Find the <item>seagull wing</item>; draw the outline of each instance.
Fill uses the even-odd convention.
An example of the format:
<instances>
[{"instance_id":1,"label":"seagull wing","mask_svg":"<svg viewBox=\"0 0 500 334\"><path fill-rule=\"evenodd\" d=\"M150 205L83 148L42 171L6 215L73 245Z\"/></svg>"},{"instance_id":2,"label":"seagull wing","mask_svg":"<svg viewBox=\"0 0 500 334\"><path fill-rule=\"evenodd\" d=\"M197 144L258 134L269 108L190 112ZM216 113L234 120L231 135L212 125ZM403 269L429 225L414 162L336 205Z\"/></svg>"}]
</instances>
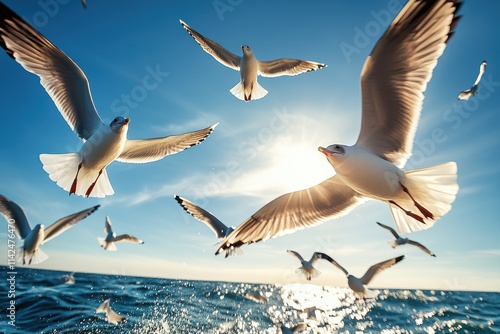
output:
<instances>
[{"instance_id":1,"label":"seagull wing","mask_svg":"<svg viewBox=\"0 0 500 334\"><path fill-rule=\"evenodd\" d=\"M13 221L14 227L14 231L20 239L24 239L27 237L31 230L29 223L25 214L21 207L20 207L14 202L10 200L2 195L0 195L0 213L8 220L9 224Z\"/></svg>"},{"instance_id":2,"label":"seagull wing","mask_svg":"<svg viewBox=\"0 0 500 334\"><path fill-rule=\"evenodd\" d=\"M297 257L301 262L305 260L303 258L298 252L291 250L287 250L288 253L293 255Z\"/></svg>"},{"instance_id":3,"label":"seagull wing","mask_svg":"<svg viewBox=\"0 0 500 334\"><path fill-rule=\"evenodd\" d=\"M214 57L217 61L226 66L235 70L240 70L240 57L228 51L220 45L214 41L205 37L193 29L180 19L180 22L183 27L195 40L205 51Z\"/></svg>"},{"instance_id":4,"label":"seagull wing","mask_svg":"<svg viewBox=\"0 0 500 334\"><path fill-rule=\"evenodd\" d=\"M405 256L398 256L400 257L393 258L376 264L370 267L360 280L365 285L369 283L373 278L376 275L385 269L386 269L403 260Z\"/></svg>"},{"instance_id":5,"label":"seagull wing","mask_svg":"<svg viewBox=\"0 0 500 334\"><path fill-rule=\"evenodd\" d=\"M223 241L218 249L217 254L226 251L226 256L234 249L246 244L257 242L305 228L317 225L328 219L339 217L348 213L357 205L364 201L364 197L346 185L338 177L334 176L313 187L282 195L264 206L239 226L227 237Z\"/></svg>"},{"instance_id":6,"label":"seagull wing","mask_svg":"<svg viewBox=\"0 0 500 334\"><path fill-rule=\"evenodd\" d=\"M134 163L146 163L156 161L164 158L165 156L175 154L198 144L207 138L213 131L218 124L217 123L207 128L187 133L159 138L146 139L140 140L127 140L121 154L116 160L121 162Z\"/></svg>"},{"instance_id":7,"label":"seagull wing","mask_svg":"<svg viewBox=\"0 0 500 334\"><path fill-rule=\"evenodd\" d=\"M435 257L435 254L426 247L418 242L408 239L407 243L415 246L419 248L430 255Z\"/></svg>"},{"instance_id":8,"label":"seagull wing","mask_svg":"<svg viewBox=\"0 0 500 334\"><path fill-rule=\"evenodd\" d=\"M6 50L7 54L17 61L28 71L40 77L41 84L45 89L72 130L83 140L87 140L103 123L96 110L92 99L88 81L84 73L72 60L53 44L15 13L2 3L0 3L0 46Z\"/></svg>"},{"instance_id":9,"label":"seagull wing","mask_svg":"<svg viewBox=\"0 0 500 334\"><path fill-rule=\"evenodd\" d=\"M343 267L336 261L332 258L328 256L325 254L322 255L326 255L325 259L326 259L335 266L343 272L347 276L349 275L348 271Z\"/></svg>"},{"instance_id":10,"label":"seagull wing","mask_svg":"<svg viewBox=\"0 0 500 334\"><path fill-rule=\"evenodd\" d=\"M45 237L42 243L45 243L54 238L68 229L80 221L84 219L97 210L101 205L97 205L87 209L60 219L45 229Z\"/></svg>"},{"instance_id":11,"label":"seagull wing","mask_svg":"<svg viewBox=\"0 0 500 334\"><path fill-rule=\"evenodd\" d=\"M312 71L322 68L326 66L325 64L310 61L291 59L277 59L279 60L267 61L259 61L259 74L265 77L274 77L286 75L290 76L294 76L305 72Z\"/></svg>"},{"instance_id":12,"label":"seagull wing","mask_svg":"<svg viewBox=\"0 0 500 334\"><path fill-rule=\"evenodd\" d=\"M426 88L438 59L443 52L459 18L456 14L462 2L457 0L410 0L402 10L378 42L365 62L361 76L362 100L362 119L361 130L356 144L403 168L411 154L414 137L420 115Z\"/></svg>"},{"instance_id":13,"label":"seagull wing","mask_svg":"<svg viewBox=\"0 0 500 334\"><path fill-rule=\"evenodd\" d=\"M308 325L305 323L300 323L291 328L291 332L294 334L307 329Z\"/></svg>"},{"instance_id":14,"label":"seagull wing","mask_svg":"<svg viewBox=\"0 0 500 334\"><path fill-rule=\"evenodd\" d=\"M397 239L401 238L400 237L396 231L392 228L388 226L381 223L377 222L378 225L386 229L391 232L393 236Z\"/></svg>"},{"instance_id":15,"label":"seagull wing","mask_svg":"<svg viewBox=\"0 0 500 334\"><path fill-rule=\"evenodd\" d=\"M485 71L486 63L487 65L486 61L483 61L480 66L480 70L478 76L475 81L473 86L477 86L479 83Z\"/></svg>"},{"instance_id":16,"label":"seagull wing","mask_svg":"<svg viewBox=\"0 0 500 334\"><path fill-rule=\"evenodd\" d=\"M104 233L109 234L107 233L113 232L112 227L112 223L109 217L109 215L106 215L105 226Z\"/></svg>"},{"instance_id":17,"label":"seagull wing","mask_svg":"<svg viewBox=\"0 0 500 334\"><path fill-rule=\"evenodd\" d=\"M142 244L145 242L129 234L124 234L116 237L114 241L115 243L120 242L128 242Z\"/></svg>"},{"instance_id":18,"label":"seagull wing","mask_svg":"<svg viewBox=\"0 0 500 334\"><path fill-rule=\"evenodd\" d=\"M212 214L191 202L179 196L174 196L175 200L179 203L184 210L196 219L206 224L214 233L216 237L220 239L226 237L227 233L228 227L224 224Z\"/></svg>"},{"instance_id":19,"label":"seagull wing","mask_svg":"<svg viewBox=\"0 0 500 334\"><path fill-rule=\"evenodd\" d=\"M333 260L330 256L324 253L320 252L315 252L312 257L310 261L311 264L313 264L319 259L324 259L330 262L334 261Z\"/></svg>"}]
</instances>

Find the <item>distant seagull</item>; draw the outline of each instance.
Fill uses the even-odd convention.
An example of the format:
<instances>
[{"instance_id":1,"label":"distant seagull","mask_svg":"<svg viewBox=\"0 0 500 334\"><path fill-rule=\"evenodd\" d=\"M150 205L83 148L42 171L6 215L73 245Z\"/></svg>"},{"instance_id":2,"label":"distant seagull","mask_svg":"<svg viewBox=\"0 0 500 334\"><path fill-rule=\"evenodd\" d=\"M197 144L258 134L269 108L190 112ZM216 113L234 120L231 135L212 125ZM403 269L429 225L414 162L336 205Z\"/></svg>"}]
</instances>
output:
<instances>
[{"instance_id":1,"label":"distant seagull","mask_svg":"<svg viewBox=\"0 0 500 334\"><path fill-rule=\"evenodd\" d=\"M247 101L259 99L263 97L268 93L257 81L257 76L274 77L286 75L290 76L294 76L305 72L312 71L325 67L325 64L310 61L290 59L281 59L270 61L260 61L256 59L249 46L244 45L240 47L244 53L242 58L228 51L216 42L205 37L180 20L181 24L186 30L205 51L214 57L217 61L226 66L240 72L241 81L235 86L230 91L233 95L242 100Z\"/></svg>"},{"instance_id":2,"label":"distant seagull","mask_svg":"<svg viewBox=\"0 0 500 334\"><path fill-rule=\"evenodd\" d=\"M281 325L280 329L283 334L293 334L298 333L306 329L307 329L308 325L305 323L301 323L291 328L288 327L284 325Z\"/></svg>"},{"instance_id":3,"label":"distant seagull","mask_svg":"<svg viewBox=\"0 0 500 334\"><path fill-rule=\"evenodd\" d=\"M331 263L344 272L347 277L348 281L348 285L356 294L360 296L364 299L366 299L366 295L368 291L365 287L372 280L374 276L378 274L382 271L403 260L405 256L401 256L384 261L376 264L370 267L364 275L360 279L348 273L348 271L341 266L333 259L325 254L325 259L328 259Z\"/></svg>"},{"instance_id":4,"label":"distant seagull","mask_svg":"<svg viewBox=\"0 0 500 334\"><path fill-rule=\"evenodd\" d=\"M390 231L395 238L395 239L390 241L393 248L397 248L396 247L401 245L408 244L416 246L425 252L434 257L436 257L436 255L427 248L421 244L415 241L411 240L407 238L402 238L395 230L388 226L377 222L378 225Z\"/></svg>"},{"instance_id":5,"label":"distant seagull","mask_svg":"<svg viewBox=\"0 0 500 334\"><path fill-rule=\"evenodd\" d=\"M322 258L323 253L316 252L314 253L309 261L304 260L301 255L297 252L292 250L287 250L288 253L293 255L297 257L301 263L301 267L296 270L296 272L305 276L308 281L309 279L309 281L313 278L317 277L320 273L320 271L319 271L313 267L313 265L317 260Z\"/></svg>"},{"instance_id":6,"label":"distant seagull","mask_svg":"<svg viewBox=\"0 0 500 334\"><path fill-rule=\"evenodd\" d=\"M320 224L325 221L348 214L353 208L368 199L375 199L388 203L400 234L430 228L434 222L449 211L458 191L456 180L457 167L454 161L437 166L407 171L401 169L411 155L414 137L421 111L425 91L433 70L448 41L459 18L456 13L462 2L447 0L409 0L378 42L365 62L361 77L362 99L362 117L361 130L356 144L352 146L334 145L319 148L336 171L336 175L310 188L285 194L268 203L235 229L222 243L216 253L226 252L226 256L232 249Z\"/></svg>"},{"instance_id":7,"label":"distant seagull","mask_svg":"<svg viewBox=\"0 0 500 334\"><path fill-rule=\"evenodd\" d=\"M255 293L245 293L243 296L248 299L261 304L267 304L269 299L258 292L253 292Z\"/></svg>"},{"instance_id":8,"label":"distant seagull","mask_svg":"<svg viewBox=\"0 0 500 334\"><path fill-rule=\"evenodd\" d=\"M38 247L42 245L56 237L80 221L84 219L97 210L100 205L95 206L85 210L69 215L58 220L46 228L44 224L36 224L32 230L23 209L14 202L0 194L0 213L7 219L8 223L14 225L14 231L18 238L25 242L18 250L18 262L24 264L37 264L46 260L49 256Z\"/></svg>"},{"instance_id":9,"label":"distant seagull","mask_svg":"<svg viewBox=\"0 0 500 334\"><path fill-rule=\"evenodd\" d=\"M109 304L110 304L110 299L106 299L96 310L95 313L105 313L106 318L107 322L111 323L115 325L126 320L126 318L114 312L111 308Z\"/></svg>"},{"instance_id":10,"label":"distant seagull","mask_svg":"<svg viewBox=\"0 0 500 334\"><path fill-rule=\"evenodd\" d=\"M476 80L471 88L463 91L458 95L458 99L463 100L467 100L471 97L477 94L478 85L485 71L485 70L487 63L486 61L483 61L480 65L479 73Z\"/></svg>"},{"instance_id":11,"label":"distant seagull","mask_svg":"<svg viewBox=\"0 0 500 334\"><path fill-rule=\"evenodd\" d=\"M232 227L228 227L219 220L209 212L203 209L186 199L176 195L174 197L184 210L196 219L206 224L214 233L217 238L221 239L226 237L235 229Z\"/></svg>"},{"instance_id":12,"label":"distant seagull","mask_svg":"<svg viewBox=\"0 0 500 334\"><path fill-rule=\"evenodd\" d=\"M118 116L108 125L104 124L96 110L91 95L88 80L80 68L60 50L4 4L0 2L0 46L6 50L7 54L23 66L26 70L39 76L42 84L71 128L84 142L79 152L63 154L41 154L40 159L51 180L69 193L89 197L103 197L114 193L105 168L114 160L131 163L144 163L156 161L200 143L213 131L217 124L201 130L179 135L141 140L127 140L127 132L130 119Z\"/></svg>"},{"instance_id":13,"label":"distant seagull","mask_svg":"<svg viewBox=\"0 0 500 334\"><path fill-rule=\"evenodd\" d=\"M63 280L64 278L65 284L71 285L76 283L75 282L74 273L70 273L72 274L63 275Z\"/></svg>"},{"instance_id":14,"label":"distant seagull","mask_svg":"<svg viewBox=\"0 0 500 334\"><path fill-rule=\"evenodd\" d=\"M125 234L117 236L112 229L112 224L110 220L109 216L106 216L105 227L104 231L108 235L104 238L99 237L97 238L99 242L104 249L104 250L115 251L117 250L115 243L122 242L128 242L140 244L144 244L145 242L129 234Z\"/></svg>"}]
</instances>

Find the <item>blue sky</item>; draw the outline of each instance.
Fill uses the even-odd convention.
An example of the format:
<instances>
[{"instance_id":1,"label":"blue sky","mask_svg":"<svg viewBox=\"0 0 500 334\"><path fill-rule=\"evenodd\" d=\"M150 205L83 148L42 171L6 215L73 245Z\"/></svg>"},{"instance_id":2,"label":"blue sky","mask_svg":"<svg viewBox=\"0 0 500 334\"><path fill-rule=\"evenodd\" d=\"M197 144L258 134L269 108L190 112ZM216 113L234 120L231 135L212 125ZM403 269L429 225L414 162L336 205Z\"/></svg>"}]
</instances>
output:
<instances>
[{"instance_id":1,"label":"blue sky","mask_svg":"<svg viewBox=\"0 0 500 334\"><path fill-rule=\"evenodd\" d=\"M214 256L216 239L204 225L182 211L172 196L178 194L204 207L228 225L237 226L265 204L283 193L314 185L335 173L317 147L337 143L353 145L360 129L361 104L359 78L365 58L404 2L383 0L351 3L346 1L235 1L223 0L199 2L173 1L136 2L110 1L89 1L85 11L79 1L9 2L5 3L30 22L78 64L88 77L97 110L106 122L119 115L131 117L128 138L147 138L196 130L220 122L213 134L200 145L146 166L112 162L107 171L116 194L103 199L71 197L48 178L37 156L42 153L64 153L78 150L80 144L35 76L4 54L0 54L0 96L2 101L0 129L0 193L22 206L32 224L49 224L63 216L101 203L98 211L42 248L51 257L37 268L176 278L283 283L304 281L293 273L300 263L285 251L290 248L309 258L315 250L327 252L355 275L362 275L371 264L405 253L407 259L374 280L373 287L500 291L500 255L498 205L500 182L499 110L500 74L496 62L499 58L500 4L493 0L465 3L460 12L463 16L428 85L414 147L414 153L405 169L429 166L453 160L457 162L460 191L450 213L438 221L433 228L409 235L438 254L435 259L408 245L394 250L386 243L392 236L374 222L394 225L388 205L370 200L346 216L303 231L242 248L244 255L233 257ZM196 44L179 23L179 19L239 56L242 43L250 46L259 59L268 60L285 57L325 62L328 68L294 77L260 78L259 83L270 92L265 98L245 104L228 92L239 80L239 73L219 64ZM116 233L130 233L146 241L144 245L119 244L117 253L101 250L96 238L104 235L105 214L110 216ZM317 264L322 274L312 283L345 286L345 275L326 262ZM457 93L473 85L482 59L489 61L478 95L468 102L456 102ZM0 254L6 254L7 223L1 232ZM0 258L0 264L6 264L6 255Z\"/></svg>"}]
</instances>

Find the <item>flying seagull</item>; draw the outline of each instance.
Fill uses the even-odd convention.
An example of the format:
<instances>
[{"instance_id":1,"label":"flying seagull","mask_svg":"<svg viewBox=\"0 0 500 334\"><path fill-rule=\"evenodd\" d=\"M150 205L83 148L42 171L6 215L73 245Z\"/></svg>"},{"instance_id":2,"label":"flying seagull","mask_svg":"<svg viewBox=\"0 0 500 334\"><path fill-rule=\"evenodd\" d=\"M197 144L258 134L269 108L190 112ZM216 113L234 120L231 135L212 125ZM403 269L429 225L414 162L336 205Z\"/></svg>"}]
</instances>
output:
<instances>
[{"instance_id":1,"label":"flying seagull","mask_svg":"<svg viewBox=\"0 0 500 334\"><path fill-rule=\"evenodd\" d=\"M485 70L487 63L484 59L480 65L479 72L479 73L472 87L468 89L463 91L458 95L458 99L463 100L467 100L471 97L477 94L478 85L485 71Z\"/></svg>"},{"instance_id":2,"label":"flying seagull","mask_svg":"<svg viewBox=\"0 0 500 334\"><path fill-rule=\"evenodd\" d=\"M239 226L223 240L216 253L226 252L226 256L242 245L257 242L319 224L327 220L345 215L358 205L369 199L376 199L388 203L400 234L430 228L438 219L449 211L458 191L456 180L457 167L455 161L436 166L408 171L401 170L411 155L414 137L421 111L425 90L439 57L443 52L458 20L457 11L463 2L448 0L410 0L404 7L378 42L365 62L361 76L362 100L362 120L360 133L356 145L350 146L337 144L319 148L336 171L336 175L310 188L285 194L268 203Z\"/></svg>"},{"instance_id":3,"label":"flying seagull","mask_svg":"<svg viewBox=\"0 0 500 334\"><path fill-rule=\"evenodd\" d=\"M269 299L258 292L248 292L243 295L245 298L261 304L267 304Z\"/></svg>"},{"instance_id":4,"label":"flying seagull","mask_svg":"<svg viewBox=\"0 0 500 334\"><path fill-rule=\"evenodd\" d=\"M128 140L127 133L130 119L118 116L108 125L104 124L96 110L92 99L88 80L82 70L58 48L4 4L0 2L0 46L6 50L7 54L23 66L26 70L39 76L40 82L52 99L72 130L77 134L84 143L79 152L63 154L41 154L40 159L51 180L69 193L89 197L104 197L114 193L106 172L106 167L115 160L130 163L144 163L156 161L200 143L213 131L217 124L204 129L184 134L139 140Z\"/></svg>"},{"instance_id":5,"label":"flying seagull","mask_svg":"<svg viewBox=\"0 0 500 334\"><path fill-rule=\"evenodd\" d=\"M392 247L395 248L398 246L406 244L414 245L430 255L434 257L436 257L436 255L427 248L421 244L415 241L411 240L410 239L401 237L394 229L386 225L377 222L378 225L386 229L391 232L395 239L390 241Z\"/></svg>"},{"instance_id":6,"label":"flying seagull","mask_svg":"<svg viewBox=\"0 0 500 334\"><path fill-rule=\"evenodd\" d=\"M348 273L348 271L340 265L332 258L325 254L324 253L324 258L331 262L331 263L344 272L347 277L348 281L348 286L359 296L365 299L368 292L368 290L365 286L373 279L375 275L401 261L404 259L404 256L399 256L376 264L371 266L361 278L358 278Z\"/></svg>"},{"instance_id":7,"label":"flying seagull","mask_svg":"<svg viewBox=\"0 0 500 334\"><path fill-rule=\"evenodd\" d=\"M317 277L320 273L318 270L313 267L314 264L317 260L322 258L323 253L316 252L314 253L309 261L304 260L301 255L297 252L292 250L287 250L288 253L293 255L298 258L301 263L301 267L300 267L295 271L299 274L301 274L305 276L308 281L309 279L309 281L313 278Z\"/></svg>"},{"instance_id":8,"label":"flying seagull","mask_svg":"<svg viewBox=\"0 0 500 334\"><path fill-rule=\"evenodd\" d=\"M62 276L62 277L65 282L65 284L66 284L70 285L75 284L74 271L73 273L65 275Z\"/></svg>"},{"instance_id":9,"label":"flying seagull","mask_svg":"<svg viewBox=\"0 0 500 334\"><path fill-rule=\"evenodd\" d=\"M14 231L18 238L24 241L23 245L17 250L17 262L24 264L37 264L46 260L49 256L39 248L42 245L56 237L79 222L87 217L98 209L100 205L95 206L59 219L51 225L46 228L44 224L38 224L32 229L26 216L21 207L1 194L0 196L0 212L6 219L8 223L14 225Z\"/></svg>"},{"instance_id":10,"label":"flying seagull","mask_svg":"<svg viewBox=\"0 0 500 334\"><path fill-rule=\"evenodd\" d=\"M216 42L205 37L181 20L179 21L184 28L206 52L213 56L220 63L230 68L240 72L240 82L229 91L239 99L246 101L254 100L262 98L268 93L257 81L257 76L274 77L286 75L290 76L294 76L305 72L312 71L325 67L325 64L310 61L291 59L281 59L270 61L261 61L257 60L249 46L245 45L240 46L244 55L240 57L228 51Z\"/></svg>"},{"instance_id":11,"label":"flying seagull","mask_svg":"<svg viewBox=\"0 0 500 334\"><path fill-rule=\"evenodd\" d=\"M97 238L104 250L115 251L117 250L115 243L122 242L127 242L141 244L145 242L129 234L124 234L117 236L112 229L112 224L110 219L108 215L106 216L105 227L104 232L108 235L104 238L99 237Z\"/></svg>"},{"instance_id":12,"label":"flying seagull","mask_svg":"<svg viewBox=\"0 0 500 334\"><path fill-rule=\"evenodd\" d=\"M95 313L105 313L106 319L109 323L116 325L120 322L122 322L126 320L126 318L125 317L118 314L111 309L110 304L110 299L106 299L96 310Z\"/></svg>"}]
</instances>

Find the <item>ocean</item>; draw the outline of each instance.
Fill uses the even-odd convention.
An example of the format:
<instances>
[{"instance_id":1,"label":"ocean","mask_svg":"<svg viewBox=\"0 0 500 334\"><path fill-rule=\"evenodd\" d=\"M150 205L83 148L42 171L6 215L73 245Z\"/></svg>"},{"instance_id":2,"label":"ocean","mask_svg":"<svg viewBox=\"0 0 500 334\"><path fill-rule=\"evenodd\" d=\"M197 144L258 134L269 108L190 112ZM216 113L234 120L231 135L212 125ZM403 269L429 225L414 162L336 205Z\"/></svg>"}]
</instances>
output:
<instances>
[{"instance_id":1,"label":"ocean","mask_svg":"<svg viewBox=\"0 0 500 334\"><path fill-rule=\"evenodd\" d=\"M74 273L74 284L67 284L63 275L72 274L59 271L17 268L15 274L9 274L8 267L1 267L5 277L2 281L2 305L3 312L0 333L230 333L281 333L280 326L285 325L289 327L305 322L310 326L301 333L500 333L500 293L452 291L373 289L375 298L366 301L358 300L348 288L307 284L290 284L284 285L217 282L81 273ZM106 299L110 299L110 307L127 320L115 325L106 321L105 314L94 312ZM245 293L259 293L267 298L267 303L258 303L245 297Z\"/></svg>"}]
</instances>

